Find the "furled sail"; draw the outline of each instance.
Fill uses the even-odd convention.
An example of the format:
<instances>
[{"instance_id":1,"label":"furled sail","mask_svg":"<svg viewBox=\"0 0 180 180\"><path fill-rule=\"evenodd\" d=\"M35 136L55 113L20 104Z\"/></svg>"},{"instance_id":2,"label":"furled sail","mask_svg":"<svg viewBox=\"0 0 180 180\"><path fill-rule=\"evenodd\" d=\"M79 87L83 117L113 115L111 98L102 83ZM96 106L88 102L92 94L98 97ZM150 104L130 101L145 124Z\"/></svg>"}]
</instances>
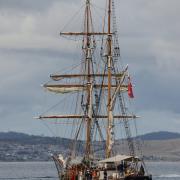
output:
<instances>
[{"instance_id":1,"label":"furled sail","mask_svg":"<svg viewBox=\"0 0 180 180\"><path fill-rule=\"evenodd\" d=\"M81 85L77 86L79 85L75 86L77 85L49 85L45 84L44 87L46 89L49 91L56 93L60 93L62 94L67 93L71 93L81 91L86 90L86 86Z\"/></svg>"},{"instance_id":2,"label":"furled sail","mask_svg":"<svg viewBox=\"0 0 180 180\"><path fill-rule=\"evenodd\" d=\"M68 84L70 85L64 84L45 84L44 87L46 89L49 91L56 93L71 93L76 92L83 91L87 90L88 85L86 83L85 85L81 84ZM105 85L98 84L96 84L92 87L97 89L104 88L106 91L108 87L108 85L104 84ZM122 86L118 89L122 92L127 92L128 88L128 86L126 85L120 85ZM117 85L112 85L112 88L117 88Z\"/></svg>"}]
</instances>

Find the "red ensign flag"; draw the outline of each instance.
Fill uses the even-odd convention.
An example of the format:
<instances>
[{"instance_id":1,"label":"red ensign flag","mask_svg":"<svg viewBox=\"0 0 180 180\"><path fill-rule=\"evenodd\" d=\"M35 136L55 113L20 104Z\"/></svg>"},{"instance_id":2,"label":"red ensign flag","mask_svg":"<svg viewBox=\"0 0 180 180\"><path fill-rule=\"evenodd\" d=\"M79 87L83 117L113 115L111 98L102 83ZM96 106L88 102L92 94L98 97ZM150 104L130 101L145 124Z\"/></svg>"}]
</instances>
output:
<instances>
[{"instance_id":1,"label":"red ensign flag","mask_svg":"<svg viewBox=\"0 0 180 180\"><path fill-rule=\"evenodd\" d=\"M130 81L130 80L129 78L128 89L128 95L130 98L134 98L132 87L132 85Z\"/></svg>"}]
</instances>

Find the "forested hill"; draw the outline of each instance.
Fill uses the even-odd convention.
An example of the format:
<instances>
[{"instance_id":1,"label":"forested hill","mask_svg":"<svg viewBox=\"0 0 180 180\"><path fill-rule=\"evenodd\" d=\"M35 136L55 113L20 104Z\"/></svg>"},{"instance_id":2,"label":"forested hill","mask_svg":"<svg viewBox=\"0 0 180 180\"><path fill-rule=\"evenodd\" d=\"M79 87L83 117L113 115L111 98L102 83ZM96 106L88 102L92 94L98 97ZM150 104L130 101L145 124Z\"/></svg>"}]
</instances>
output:
<instances>
[{"instance_id":1,"label":"forested hill","mask_svg":"<svg viewBox=\"0 0 180 180\"><path fill-rule=\"evenodd\" d=\"M65 156L71 152L71 146L74 142L70 139L61 138L30 135L22 133L12 132L0 132L0 161L47 161L51 160L51 154L55 154L59 153L65 155ZM162 132L155 132L139 136L143 141L143 146L144 158L147 160L153 160L176 161L180 161L180 133ZM80 141L76 143L76 147L78 147L78 151L80 154L84 146L84 142ZM121 147L122 145L121 140L116 143L121 143ZM122 143L125 145L127 143Z\"/></svg>"},{"instance_id":2,"label":"forested hill","mask_svg":"<svg viewBox=\"0 0 180 180\"><path fill-rule=\"evenodd\" d=\"M53 145L58 144L62 144L62 143L64 144L71 143L72 140L64 138L56 137L36 136L38 135L29 135L24 133L12 132L0 132L0 141L15 142L23 144L51 144Z\"/></svg>"},{"instance_id":3,"label":"forested hill","mask_svg":"<svg viewBox=\"0 0 180 180\"><path fill-rule=\"evenodd\" d=\"M0 141L9 141L22 143L29 144L54 144L61 143L65 144L67 143L71 143L72 140L64 138L56 137L50 137L40 136L30 135L22 133L12 132L0 132ZM180 133L176 133L172 132L160 131L162 132L154 132L146 134L139 136L141 140L165 140L176 139L180 138Z\"/></svg>"},{"instance_id":4,"label":"forested hill","mask_svg":"<svg viewBox=\"0 0 180 180\"><path fill-rule=\"evenodd\" d=\"M165 131L162 131L158 132L154 132L146 134L139 136L142 140L148 140L146 141L151 140L167 140L176 139L180 138L180 133L169 132Z\"/></svg>"}]
</instances>

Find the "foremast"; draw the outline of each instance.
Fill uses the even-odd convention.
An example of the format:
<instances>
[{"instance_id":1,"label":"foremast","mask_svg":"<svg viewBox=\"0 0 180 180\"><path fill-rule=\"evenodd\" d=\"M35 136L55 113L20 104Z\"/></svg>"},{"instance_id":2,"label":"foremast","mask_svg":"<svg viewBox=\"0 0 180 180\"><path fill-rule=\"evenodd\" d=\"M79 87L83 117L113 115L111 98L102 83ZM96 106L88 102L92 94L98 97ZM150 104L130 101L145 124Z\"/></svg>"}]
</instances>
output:
<instances>
[{"instance_id":1,"label":"foremast","mask_svg":"<svg viewBox=\"0 0 180 180\"><path fill-rule=\"evenodd\" d=\"M86 110L83 118L83 115L82 118L86 119L86 138L85 157L86 159L90 159L91 151L91 136L92 116L92 99L93 83L92 78L94 75L91 68L92 66L92 55L94 47L94 42L91 37L95 35L103 35L103 33L95 32L93 32L92 23L91 11L90 4L90 0L86 0L85 14L84 27L84 32L79 32L59 33L62 35L68 35L83 36L83 44L82 48L85 56L85 74L79 75L80 76L84 76L86 79L86 89L85 87L86 93L86 98L87 96L86 103Z\"/></svg>"},{"instance_id":2,"label":"foremast","mask_svg":"<svg viewBox=\"0 0 180 180\"><path fill-rule=\"evenodd\" d=\"M72 35L79 36L77 35L83 36L83 43L82 47L85 57L85 74L81 75L85 77L86 77L86 85L87 85L85 89L86 91L86 98L87 96L86 103L86 109L84 117L86 120L86 141L85 154L85 158L88 159L90 158L91 150L91 133L92 115L92 89L93 91L92 71L91 66L92 68L92 55L94 47L94 45L91 37L94 35L101 35L101 33L94 33L92 30L92 21L90 5L90 0L86 0L85 14L84 27L84 32L74 32L76 33L71 32L67 33L59 33L62 35Z\"/></svg>"}]
</instances>

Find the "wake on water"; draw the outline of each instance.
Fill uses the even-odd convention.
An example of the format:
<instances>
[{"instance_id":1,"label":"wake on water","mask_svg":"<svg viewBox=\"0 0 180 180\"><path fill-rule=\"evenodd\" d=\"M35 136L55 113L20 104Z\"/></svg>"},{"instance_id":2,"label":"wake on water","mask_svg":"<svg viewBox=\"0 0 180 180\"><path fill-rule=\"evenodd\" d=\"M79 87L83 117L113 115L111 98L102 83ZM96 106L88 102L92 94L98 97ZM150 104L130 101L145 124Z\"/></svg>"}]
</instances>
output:
<instances>
[{"instance_id":1,"label":"wake on water","mask_svg":"<svg viewBox=\"0 0 180 180\"><path fill-rule=\"evenodd\" d=\"M163 174L161 175L153 175L153 180L180 180L180 174Z\"/></svg>"},{"instance_id":2,"label":"wake on water","mask_svg":"<svg viewBox=\"0 0 180 180\"><path fill-rule=\"evenodd\" d=\"M178 176L180 180L180 174L168 174L164 175L160 175L155 177L166 178L178 178Z\"/></svg>"}]
</instances>

